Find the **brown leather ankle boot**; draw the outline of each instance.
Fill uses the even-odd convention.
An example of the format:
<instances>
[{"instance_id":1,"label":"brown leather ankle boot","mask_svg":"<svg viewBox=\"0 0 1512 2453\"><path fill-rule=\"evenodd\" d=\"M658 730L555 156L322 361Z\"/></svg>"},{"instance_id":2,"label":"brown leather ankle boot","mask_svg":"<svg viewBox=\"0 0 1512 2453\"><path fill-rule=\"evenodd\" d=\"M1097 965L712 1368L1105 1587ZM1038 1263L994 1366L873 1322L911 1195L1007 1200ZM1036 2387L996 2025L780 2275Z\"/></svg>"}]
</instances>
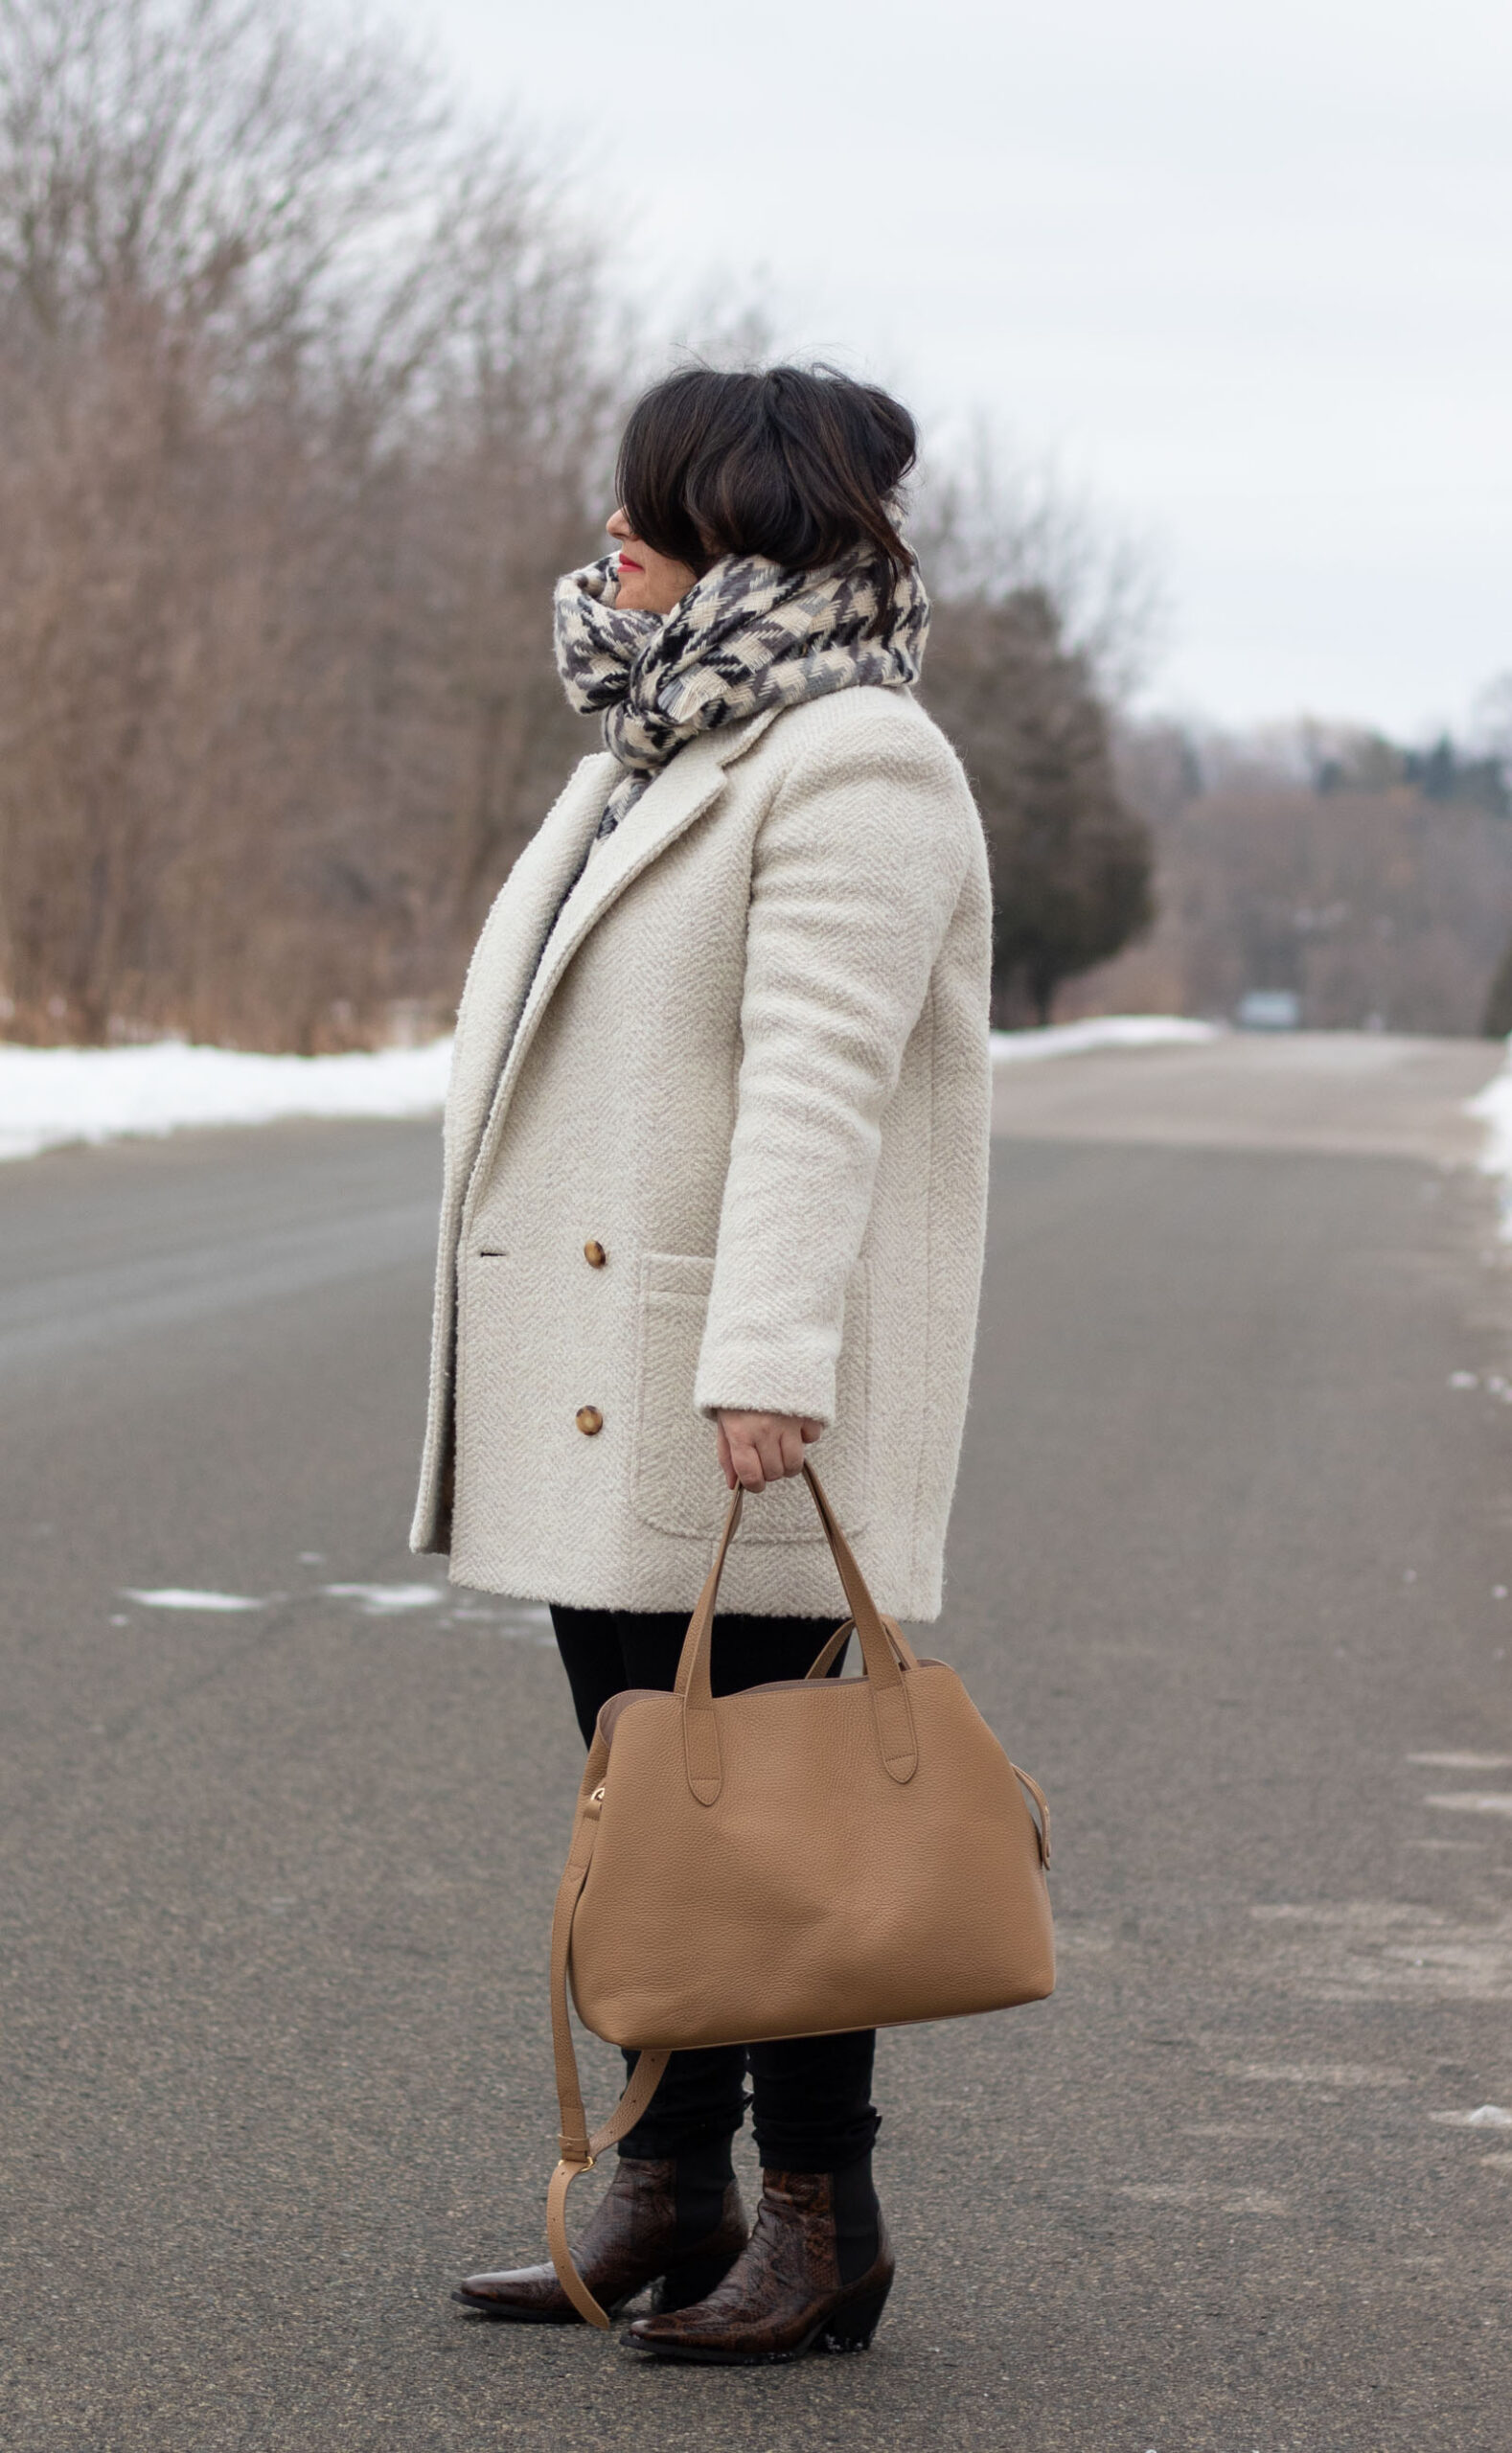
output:
<instances>
[{"instance_id":1,"label":"brown leather ankle boot","mask_svg":"<svg viewBox=\"0 0 1512 2453\"><path fill-rule=\"evenodd\" d=\"M792 2359L813 2349L857 2350L868 2349L893 2280L895 2260L871 2188L869 2169L864 2164L840 2173L787 2173L767 2169L753 2234L719 2286L703 2301L635 2321L627 2332L627 2346L656 2356L718 2364L747 2364Z\"/></svg>"},{"instance_id":2,"label":"brown leather ankle boot","mask_svg":"<svg viewBox=\"0 0 1512 2453\"><path fill-rule=\"evenodd\" d=\"M585 2227L576 2262L592 2294L611 2315L650 2284L658 2281L657 2308L674 2309L703 2297L716 2286L745 2246L748 2227L730 2163L727 2141L672 2161L618 2157L615 2174ZM527 2323L563 2324L583 2322L548 2264L468 2277L452 2298L490 2318Z\"/></svg>"}]
</instances>

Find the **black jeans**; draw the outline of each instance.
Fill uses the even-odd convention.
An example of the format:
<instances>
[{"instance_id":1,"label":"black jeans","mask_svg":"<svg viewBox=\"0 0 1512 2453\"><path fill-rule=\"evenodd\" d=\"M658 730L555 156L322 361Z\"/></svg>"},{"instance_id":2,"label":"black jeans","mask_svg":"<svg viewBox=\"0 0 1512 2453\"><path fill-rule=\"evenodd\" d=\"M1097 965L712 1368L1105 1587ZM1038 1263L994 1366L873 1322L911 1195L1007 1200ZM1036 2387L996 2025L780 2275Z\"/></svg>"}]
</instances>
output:
<instances>
[{"instance_id":1,"label":"black jeans","mask_svg":"<svg viewBox=\"0 0 1512 2453\"><path fill-rule=\"evenodd\" d=\"M747 2068L753 2084L755 2137L766 2167L805 2172L840 2169L869 2153L880 2121L870 2102L876 2031L865 2031L675 2053L646 2115L621 2144L622 2155L667 2158L701 2140L733 2135L744 2120ZM607 1698L632 1686L671 1691L687 1625L687 1614L586 1610L552 1605L553 1623L584 1742L590 1744L599 1711ZM834 1626L831 1620L720 1614L715 1620L710 1674L715 1694L728 1694L767 1681L805 1676Z\"/></svg>"}]
</instances>

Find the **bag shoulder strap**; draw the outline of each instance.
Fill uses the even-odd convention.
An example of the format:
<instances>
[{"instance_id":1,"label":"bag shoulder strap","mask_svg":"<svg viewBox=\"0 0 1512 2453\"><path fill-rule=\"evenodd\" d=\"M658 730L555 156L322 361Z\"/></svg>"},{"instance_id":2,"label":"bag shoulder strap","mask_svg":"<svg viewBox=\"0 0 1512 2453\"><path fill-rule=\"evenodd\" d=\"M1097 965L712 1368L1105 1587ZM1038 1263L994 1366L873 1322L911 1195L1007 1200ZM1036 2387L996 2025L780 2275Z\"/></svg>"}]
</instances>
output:
<instances>
[{"instance_id":1,"label":"bag shoulder strap","mask_svg":"<svg viewBox=\"0 0 1512 2453\"><path fill-rule=\"evenodd\" d=\"M548 2190L547 2230L552 2263L562 2288L586 2323L607 2329L610 2321L581 2277L572 2258L565 2227L565 2201L572 2181L592 2166L598 2156L629 2133L646 2111L668 2065L669 2052L642 2052L612 2116L589 2135L571 2031L568 2000L568 1972L573 1916L591 1862L604 1793L602 1784L584 1797L558 1893L552 1927L550 1985L554 2050L560 2116L559 2161Z\"/></svg>"}]
</instances>

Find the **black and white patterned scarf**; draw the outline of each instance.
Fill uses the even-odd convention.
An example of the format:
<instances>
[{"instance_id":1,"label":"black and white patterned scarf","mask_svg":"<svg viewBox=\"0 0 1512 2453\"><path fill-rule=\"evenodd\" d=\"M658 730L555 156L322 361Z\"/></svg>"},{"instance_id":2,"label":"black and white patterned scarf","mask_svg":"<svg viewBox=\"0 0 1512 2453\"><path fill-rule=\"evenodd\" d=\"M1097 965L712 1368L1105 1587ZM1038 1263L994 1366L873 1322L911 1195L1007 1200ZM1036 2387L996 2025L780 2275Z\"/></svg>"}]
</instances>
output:
<instances>
[{"instance_id":1,"label":"black and white patterned scarf","mask_svg":"<svg viewBox=\"0 0 1512 2453\"><path fill-rule=\"evenodd\" d=\"M666 616L617 608L617 556L611 555L562 577L555 590L555 637L559 672L571 703L582 713L604 713L604 741L624 769L611 790L598 831L599 839L612 833L659 770L687 741L771 707L788 707L856 685L911 686L918 677L928 628L929 603L916 569L899 574L859 556L817 570L795 571L760 557L725 557L717 562Z\"/></svg>"}]
</instances>

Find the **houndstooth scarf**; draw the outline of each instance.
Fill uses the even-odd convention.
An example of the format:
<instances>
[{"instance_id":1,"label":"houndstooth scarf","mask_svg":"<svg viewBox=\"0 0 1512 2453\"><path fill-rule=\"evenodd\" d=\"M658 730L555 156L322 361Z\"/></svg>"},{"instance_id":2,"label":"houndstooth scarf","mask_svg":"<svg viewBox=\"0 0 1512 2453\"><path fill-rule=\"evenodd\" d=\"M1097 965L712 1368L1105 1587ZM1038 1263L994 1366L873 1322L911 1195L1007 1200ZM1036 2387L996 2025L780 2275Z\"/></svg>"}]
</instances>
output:
<instances>
[{"instance_id":1,"label":"houndstooth scarf","mask_svg":"<svg viewBox=\"0 0 1512 2453\"><path fill-rule=\"evenodd\" d=\"M622 766L598 828L599 839L612 833L662 767L694 736L729 725L768 707L787 707L855 685L909 686L918 678L928 627L929 604L916 569L893 576L859 557L813 571L790 571L763 557L726 557L717 562L666 616L616 608L617 557L610 556L562 577L555 590L556 655L570 702L582 713L604 713L604 742Z\"/></svg>"}]
</instances>

